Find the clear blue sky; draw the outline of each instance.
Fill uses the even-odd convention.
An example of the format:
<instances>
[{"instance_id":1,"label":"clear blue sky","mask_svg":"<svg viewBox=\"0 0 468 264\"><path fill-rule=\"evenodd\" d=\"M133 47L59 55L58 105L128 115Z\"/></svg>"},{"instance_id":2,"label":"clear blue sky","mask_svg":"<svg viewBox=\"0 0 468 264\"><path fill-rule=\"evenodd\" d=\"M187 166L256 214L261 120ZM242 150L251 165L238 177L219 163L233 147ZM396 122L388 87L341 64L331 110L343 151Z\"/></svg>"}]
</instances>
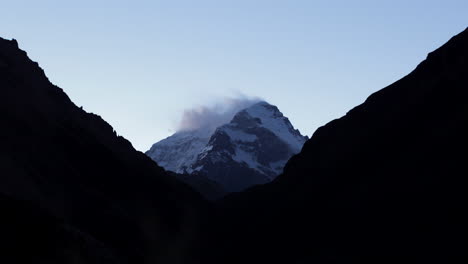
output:
<instances>
[{"instance_id":1,"label":"clear blue sky","mask_svg":"<svg viewBox=\"0 0 468 264\"><path fill-rule=\"evenodd\" d=\"M345 114L347 110L364 101L367 96L406 75L433 50L468 26L468 1L396 0L391 1L233 0L100 1L96 0L64 1L39 1L1 1L0 36L4 38L16 38L32 59L39 62L51 81L64 89L74 102L88 111L99 114L140 150L145 151L155 142L173 133L183 110L195 106L215 103L218 99L239 94L261 97L278 107L303 134L311 135L318 127Z\"/></svg>"}]
</instances>

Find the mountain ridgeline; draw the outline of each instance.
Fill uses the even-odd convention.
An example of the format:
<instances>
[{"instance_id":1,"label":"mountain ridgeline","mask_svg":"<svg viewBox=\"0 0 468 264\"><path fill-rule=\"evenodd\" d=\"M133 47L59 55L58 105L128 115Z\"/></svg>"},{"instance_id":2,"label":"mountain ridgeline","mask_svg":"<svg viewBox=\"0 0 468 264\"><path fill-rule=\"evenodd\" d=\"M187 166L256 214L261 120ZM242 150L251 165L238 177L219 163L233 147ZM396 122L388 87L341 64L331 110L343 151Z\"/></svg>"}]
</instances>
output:
<instances>
[{"instance_id":1,"label":"mountain ridgeline","mask_svg":"<svg viewBox=\"0 0 468 264\"><path fill-rule=\"evenodd\" d=\"M221 125L213 130L203 127L196 130L179 132L153 145L146 154L166 169L181 174L176 177L190 184L208 198L220 198L213 194L213 190L219 190L215 194L222 195L228 193L241 191L255 185L268 183L282 173L284 166L291 156L300 152L301 148L308 138L300 133L280 111L277 107L263 101L254 104L237 112L229 123ZM211 182L214 188L199 187L198 182Z\"/></svg>"},{"instance_id":2,"label":"mountain ridgeline","mask_svg":"<svg viewBox=\"0 0 468 264\"><path fill-rule=\"evenodd\" d=\"M219 204L219 213L206 225L212 236L203 258L226 263L395 263L409 261L416 263L466 263L468 259L468 220L465 212L467 207L468 147L468 28L427 57L414 71L400 80L373 94L362 104L349 111L346 115L319 128L305 144L301 152L290 159L281 175L273 183L252 188L242 193L230 195Z\"/></svg>"},{"instance_id":3,"label":"mountain ridgeline","mask_svg":"<svg viewBox=\"0 0 468 264\"><path fill-rule=\"evenodd\" d=\"M41 68L19 49L16 41L0 39L0 207L0 240L5 246L0 249L0 262L5 263L319 263L396 263L408 261L415 263L466 263L468 259L467 209L468 138L468 28L432 53L409 75L370 96L364 103L349 111L346 115L319 128L300 149L305 138L285 122L279 128L276 120L286 120L275 107L263 102L239 112L230 122L213 131L180 132L147 154L162 158L159 163L168 170L177 171L181 167L186 174L167 172L147 156L137 151L97 115L87 113L75 105L60 88L50 83ZM233 193L215 202L208 202L180 178L198 188L217 188L219 184L228 191L237 191L257 182L238 182L238 179L257 179L246 171L262 172L262 180L271 182ZM226 165L234 174L211 174L212 178L206 176L210 170L223 169ZM182 156L170 153L172 148L187 152ZM287 155L292 157L281 170ZM287 136L279 131L288 131Z\"/></svg>"},{"instance_id":4,"label":"mountain ridgeline","mask_svg":"<svg viewBox=\"0 0 468 264\"><path fill-rule=\"evenodd\" d=\"M142 153L136 151L128 141L116 134L112 127L98 116L88 113L76 106L60 88L51 84L38 64L30 60L25 52L19 49L16 40L9 41L0 38L0 144L0 202L2 213L0 220L0 229L2 244L10 246L0 249L0 263L156 263L185 256L183 250L197 229L201 208L205 206L201 197L188 186L181 183L165 173L163 169Z\"/></svg>"}]
</instances>

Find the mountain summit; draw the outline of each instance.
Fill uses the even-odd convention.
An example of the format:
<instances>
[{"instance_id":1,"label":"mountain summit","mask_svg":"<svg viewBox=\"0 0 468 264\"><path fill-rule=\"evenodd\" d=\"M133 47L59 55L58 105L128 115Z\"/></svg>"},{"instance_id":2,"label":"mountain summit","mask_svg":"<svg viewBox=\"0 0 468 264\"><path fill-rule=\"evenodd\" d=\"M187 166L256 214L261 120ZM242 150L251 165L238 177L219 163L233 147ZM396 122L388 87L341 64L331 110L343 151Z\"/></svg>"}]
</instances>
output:
<instances>
[{"instance_id":1,"label":"mountain summit","mask_svg":"<svg viewBox=\"0 0 468 264\"><path fill-rule=\"evenodd\" d=\"M308 138L300 133L280 111L277 107L262 100L236 113L229 123L221 125L213 131L205 128L189 131L181 131L153 145L146 154L167 170L182 174L201 176L220 185L227 192L234 192L243 190L253 185L266 183L272 180L282 172L284 166L291 156L300 152L302 146Z\"/></svg>"}]
</instances>

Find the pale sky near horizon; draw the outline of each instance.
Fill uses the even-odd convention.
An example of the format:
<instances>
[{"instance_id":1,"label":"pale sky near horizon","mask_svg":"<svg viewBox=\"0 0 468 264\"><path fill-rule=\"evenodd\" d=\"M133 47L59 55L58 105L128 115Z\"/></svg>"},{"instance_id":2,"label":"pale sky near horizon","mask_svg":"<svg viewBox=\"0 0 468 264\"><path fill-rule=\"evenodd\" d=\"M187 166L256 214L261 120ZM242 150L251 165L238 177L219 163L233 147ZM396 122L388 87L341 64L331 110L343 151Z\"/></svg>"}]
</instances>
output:
<instances>
[{"instance_id":1,"label":"pale sky near horizon","mask_svg":"<svg viewBox=\"0 0 468 264\"><path fill-rule=\"evenodd\" d=\"M85 110L101 115L120 134L130 140L137 149L145 152L155 142L174 133L184 109L220 103L227 98L243 96L261 98L277 106L303 134L310 136L320 126L343 115L353 107L361 103L372 93L396 81L411 71L432 51L468 26L468 1L455 0L433 1L412 0L374 1L238 0L104 1L90 0L72 1L0 0L0 37L17 39L21 48L43 68L51 81L62 88L78 106L83 106Z\"/></svg>"}]
</instances>

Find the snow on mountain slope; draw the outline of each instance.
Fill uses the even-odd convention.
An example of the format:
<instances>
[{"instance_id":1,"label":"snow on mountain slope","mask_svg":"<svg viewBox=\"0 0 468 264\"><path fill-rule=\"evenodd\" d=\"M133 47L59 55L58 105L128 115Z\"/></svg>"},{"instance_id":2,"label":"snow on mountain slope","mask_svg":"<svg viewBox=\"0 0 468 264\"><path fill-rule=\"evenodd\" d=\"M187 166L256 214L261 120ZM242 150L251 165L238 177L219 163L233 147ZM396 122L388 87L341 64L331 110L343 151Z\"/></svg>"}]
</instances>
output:
<instances>
[{"instance_id":1,"label":"snow on mountain slope","mask_svg":"<svg viewBox=\"0 0 468 264\"><path fill-rule=\"evenodd\" d=\"M302 147L305 142L304 136L301 135L299 131L294 129L288 118L283 116L276 106L271 105L265 102L259 102L253 106L246 109L245 110L251 117L255 118L259 118L261 121L260 126L264 127L272 132L287 143L292 149L296 153L300 152Z\"/></svg>"},{"instance_id":2,"label":"snow on mountain slope","mask_svg":"<svg viewBox=\"0 0 468 264\"><path fill-rule=\"evenodd\" d=\"M281 173L284 166L291 156L298 153L308 137L301 136L299 131L294 129L290 122L276 107L265 102L260 102L237 113L229 123L219 127L211 137L203 155L199 155L196 162L192 165L192 169L196 169L198 173L203 174L211 180L218 182L229 192L240 191L253 185L266 183L272 180Z\"/></svg>"},{"instance_id":3,"label":"snow on mountain slope","mask_svg":"<svg viewBox=\"0 0 468 264\"><path fill-rule=\"evenodd\" d=\"M201 130L189 131L184 131L178 132L173 135L154 144L146 153L150 158L156 161L159 165L167 170L179 173L184 173L196 160L198 156L206 146L213 131L200 129Z\"/></svg>"},{"instance_id":4,"label":"snow on mountain slope","mask_svg":"<svg viewBox=\"0 0 468 264\"><path fill-rule=\"evenodd\" d=\"M179 132L155 144L146 154L167 170L179 173L186 173L204 177L219 184L228 192L240 191L253 185L266 183L272 180L282 172L284 166L291 156L300 152L302 146L308 138L301 135L299 131L294 128L288 119L281 113L277 107L262 101L255 104L236 113L230 122L220 126L215 131L201 130Z\"/></svg>"}]
</instances>

